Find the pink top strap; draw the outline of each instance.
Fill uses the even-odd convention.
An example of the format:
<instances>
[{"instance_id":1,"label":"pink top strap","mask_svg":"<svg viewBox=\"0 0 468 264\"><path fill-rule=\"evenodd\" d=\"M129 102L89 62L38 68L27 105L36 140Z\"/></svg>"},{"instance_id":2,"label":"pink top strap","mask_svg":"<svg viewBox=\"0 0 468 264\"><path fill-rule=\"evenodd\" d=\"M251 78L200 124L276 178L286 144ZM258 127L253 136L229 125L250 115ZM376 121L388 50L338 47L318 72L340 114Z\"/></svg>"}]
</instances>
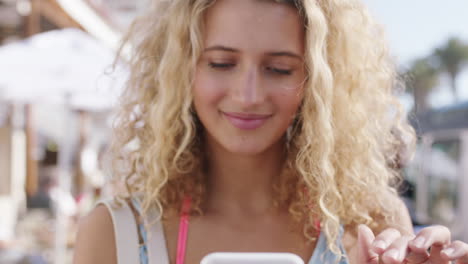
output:
<instances>
[{"instance_id":1,"label":"pink top strap","mask_svg":"<svg viewBox=\"0 0 468 264\"><path fill-rule=\"evenodd\" d=\"M314 222L315 229L320 233L321 231L321 223L319 219L316 219Z\"/></svg>"},{"instance_id":2,"label":"pink top strap","mask_svg":"<svg viewBox=\"0 0 468 264\"><path fill-rule=\"evenodd\" d=\"M314 226L316 230L320 233L321 231L321 223L319 219L315 219L314 222ZM305 188L304 186L303 191L304 196L308 196L309 194L309 192L306 186ZM312 204L308 204L307 207L312 210L314 207L314 205Z\"/></svg>"},{"instance_id":3,"label":"pink top strap","mask_svg":"<svg viewBox=\"0 0 468 264\"><path fill-rule=\"evenodd\" d=\"M188 232L189 218L190 206L191 202L191 198L187 196L183 201L182 210L179 227L178 240L177 249L176 264L184 264L185 258L187 239Z\"/></svg>"}]
</instances>

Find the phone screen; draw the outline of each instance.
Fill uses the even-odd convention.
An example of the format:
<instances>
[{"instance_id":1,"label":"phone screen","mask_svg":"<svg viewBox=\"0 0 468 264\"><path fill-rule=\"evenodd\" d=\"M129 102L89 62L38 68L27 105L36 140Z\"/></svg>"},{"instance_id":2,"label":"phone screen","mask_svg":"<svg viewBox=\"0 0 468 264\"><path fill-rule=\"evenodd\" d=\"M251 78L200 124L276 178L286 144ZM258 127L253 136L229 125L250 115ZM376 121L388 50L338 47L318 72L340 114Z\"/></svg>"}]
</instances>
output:
<instances>
[{"instance_id":1,"label":"phone screen","mask_svg":"<svg viewBox=\"0 0 468 264\"><path fill-rule=\"evenodd\" d=\"M219 252L209 254L202 259L201 264L304 264L303 260L298 256L294 254L290 253L239 253Z\"/></svg>"}]
</instances>

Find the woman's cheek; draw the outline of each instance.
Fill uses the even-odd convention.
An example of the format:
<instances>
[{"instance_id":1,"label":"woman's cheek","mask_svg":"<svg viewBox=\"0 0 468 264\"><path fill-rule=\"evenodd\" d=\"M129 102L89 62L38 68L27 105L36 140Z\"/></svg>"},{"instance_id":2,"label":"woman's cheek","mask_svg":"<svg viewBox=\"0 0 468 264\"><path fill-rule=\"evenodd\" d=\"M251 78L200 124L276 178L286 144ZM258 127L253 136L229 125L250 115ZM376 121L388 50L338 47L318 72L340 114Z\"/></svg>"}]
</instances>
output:
<instances>
[{"instance_id":1,"label":"woman's cheek","mask_svg":"<svg viewBox=\"0 0 468 264\"><path fill-rule=\"evenodd\" d=\"M206 72L207 71L198 71L194 84L193 89L194 100L198 100L200 103L207 104L211 104L216 103L221 100L225 93L226 88L224 87L225 83L222 79Z\"/></svg>"},{"instance_id":2,"label":"woman's cheek","mask_svg":"<svg viewBox=\"0 0 468 264\"><path fill-rule=\"evenodd\" d=\"M279 111L285 120L284 121L289 123L295 117L299 107L302 101L303 97L300 87L286 87L283 89L279 89L274 93L272 94L272 98L275 102L275 105L281 110Z\"/></svg>"}]
</instances>

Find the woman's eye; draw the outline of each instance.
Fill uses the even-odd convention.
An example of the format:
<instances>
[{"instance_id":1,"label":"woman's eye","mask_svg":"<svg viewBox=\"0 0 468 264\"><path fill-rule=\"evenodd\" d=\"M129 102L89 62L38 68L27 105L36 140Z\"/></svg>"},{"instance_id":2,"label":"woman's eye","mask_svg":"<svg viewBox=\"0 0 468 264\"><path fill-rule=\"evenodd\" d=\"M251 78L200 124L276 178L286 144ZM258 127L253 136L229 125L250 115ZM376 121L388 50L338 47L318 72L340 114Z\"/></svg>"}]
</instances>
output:
<instances>
[{"instance_id":1,"label":"woman's eye","mask_svg":"<svg viewBox=\"0 0 468 264\"><path fill-rule=\"evenodd\" d=\"M211 62L210 64L209 62L209 66L212 68L219 69L228 69L234 66L236 64L230 63L215 63Z\"/></svg>"},{"instance_id":2,"label":"woman's eye","mask_svg":"<svg viewBox=\"0 0 468 264\"><path fill-rule=\"evenodd\" d=\"M292 70L276 68L274 67L266 67L267 71L269 71L276 74L285 75L291 75L292 71Z\"/></svg>"}]
</instances>

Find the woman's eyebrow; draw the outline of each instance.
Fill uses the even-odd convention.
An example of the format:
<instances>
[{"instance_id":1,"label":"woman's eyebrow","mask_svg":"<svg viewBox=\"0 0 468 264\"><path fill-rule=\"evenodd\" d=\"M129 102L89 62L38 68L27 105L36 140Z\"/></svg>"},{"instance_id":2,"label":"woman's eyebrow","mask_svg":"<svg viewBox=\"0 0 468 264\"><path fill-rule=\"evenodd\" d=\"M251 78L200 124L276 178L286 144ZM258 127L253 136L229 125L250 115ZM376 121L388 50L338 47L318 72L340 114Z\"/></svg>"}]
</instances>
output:
<instances>
[{"instance_id":1,"label":"woman's eyebrow","mask_svg":"<svg viewBox=\"0 0 468 264\"><path fill-rule=\"evenodd\" d=\"M209 51L218 50L230 52L239 52L239 50L232 48L220 45L217 45L209 47L203 50L206 52Z\"/></svg>"},{"instance_id":2,"label":"woman's eyebrow","mask_svg":"<svg viewBox=\"0 0 468 264\"><path fill-rule=\"evenodd\" d=\"M303 59L303 57L296 53L289 51L275 51L273 52L266 52L265 54L268 56L279 57L284 56L293 58L298 59L302 61ZM218 51L224 51L236 53L240 52L240 51L234 48L229 47L221 45L214 45L204 49L204 52L213 51L217 50Z\"/></svg>"},{"instance_id":3,"label":"woman's eyebrow","mask_svg":"<svg viewBox=\"0 0 468 264\"><path fill-rule=\"evenodd\" d=\"M269 56L277 57L281 56L285 56L290 57L301 60L301 61L303 60L303 56L300 56L300 55L293 52L287 51L280 51L276 52L267 52L266 54Z\"/></svg>"}]
</instances>

